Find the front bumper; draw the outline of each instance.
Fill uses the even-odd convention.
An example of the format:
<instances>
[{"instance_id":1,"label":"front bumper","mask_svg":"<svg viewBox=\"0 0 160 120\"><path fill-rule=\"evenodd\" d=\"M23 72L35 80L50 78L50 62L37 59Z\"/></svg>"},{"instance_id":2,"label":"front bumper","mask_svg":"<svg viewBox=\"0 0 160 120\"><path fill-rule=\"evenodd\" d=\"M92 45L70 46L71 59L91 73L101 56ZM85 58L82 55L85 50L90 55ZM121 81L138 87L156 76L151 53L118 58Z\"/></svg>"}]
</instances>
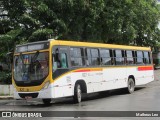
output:
<instances>
[{"instance_id":1,"label":"front bumper","mask_svg":"<svg viewBox=\"0 0 160 120\"><path fill-rule=\"evenodd\" d=\"M42 91L28 92L20 92L14 91L14 99L20 99L31 98L35 99L34 98L46 99L44 98L54 98L53 93L51 89L52 88L47 88L49 89L40 90Z\"/></svg>"}]
</instances>

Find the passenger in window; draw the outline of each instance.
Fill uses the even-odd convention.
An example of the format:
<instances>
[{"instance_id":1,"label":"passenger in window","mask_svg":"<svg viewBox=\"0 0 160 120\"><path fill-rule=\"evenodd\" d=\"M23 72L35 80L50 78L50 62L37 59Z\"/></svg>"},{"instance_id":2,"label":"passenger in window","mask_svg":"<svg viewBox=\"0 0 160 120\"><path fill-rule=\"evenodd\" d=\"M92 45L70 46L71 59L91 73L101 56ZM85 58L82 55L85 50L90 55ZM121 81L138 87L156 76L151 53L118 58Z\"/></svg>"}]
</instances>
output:
<instances>
[{"instance_id":1,"label":"passenger in window","mask_svg":"<svg viewBox=\"0 0 160 120\"><path fill-rule=\"evenodd\" d=\"M61 54L61 68L67 68L67 59L65 54L63 54L65 53Z\"/></svg>"},{"instance_id":2,"label":"passenger in window","mask_svg":"<svg viewBox=\"0 0 160 120\"><path fill-rule=\"evenodd\" d=\"M54 55L53 67L53 71L57 69L57 68L61 68L61 64L59 56L60 54L58 48L57 48Z\"/></svg>"}]
</instances>

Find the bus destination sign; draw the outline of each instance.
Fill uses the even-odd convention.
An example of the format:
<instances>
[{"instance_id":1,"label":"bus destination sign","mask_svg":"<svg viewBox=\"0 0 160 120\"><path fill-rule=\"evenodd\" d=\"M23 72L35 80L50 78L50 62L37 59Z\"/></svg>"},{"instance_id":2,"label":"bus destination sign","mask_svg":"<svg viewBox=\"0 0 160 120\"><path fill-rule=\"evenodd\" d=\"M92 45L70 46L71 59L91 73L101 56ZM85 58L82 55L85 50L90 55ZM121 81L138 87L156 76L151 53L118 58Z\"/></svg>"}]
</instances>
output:
<instances>
[{"instance_id":1,"label":"bus destination sign","mask_svg":"<svg viewBox=\"0 0 160 120\"><path fill-rule=\"evenodd\" d=\"M19 53L20 52L27 52L39 50L48 49L49 47L49 43L47 42L43 43L41 43L31 44L27 45L17 46L15 52Z\"/></svg>"}]
</instances>

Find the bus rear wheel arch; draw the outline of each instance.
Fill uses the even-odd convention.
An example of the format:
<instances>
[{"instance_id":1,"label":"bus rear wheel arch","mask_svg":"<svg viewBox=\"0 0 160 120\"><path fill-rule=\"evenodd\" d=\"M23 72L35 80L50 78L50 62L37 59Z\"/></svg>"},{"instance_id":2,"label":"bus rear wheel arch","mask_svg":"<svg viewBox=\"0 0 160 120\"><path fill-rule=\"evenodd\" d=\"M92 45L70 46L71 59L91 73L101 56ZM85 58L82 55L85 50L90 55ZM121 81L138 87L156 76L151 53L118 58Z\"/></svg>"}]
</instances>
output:
<instances>
[{"instance_id":1,"label":"bus rear wheel arch","mask_svg":"<svg viewBox=\"0 0 160 120\"><path fill-rule=\"evenodd\" d=\"M135 88L135 80L133 76L129 76L127 84L127 91L130 95L131 94L134 92Z\"/></svg>"},{"instance_id":2,"label":"bus rear wheel arch","mask_svg":"<svg viewBox=\"0 0 160 120\"><path fill-rule=\"evenodd\" d=\"M75 84L74 90L74 94L73 99L74 99L74 103L80 103L82 100L82 93L87 93L87 89L86 84L84 80L78 80Z\"/></svg>"}]
</instances>

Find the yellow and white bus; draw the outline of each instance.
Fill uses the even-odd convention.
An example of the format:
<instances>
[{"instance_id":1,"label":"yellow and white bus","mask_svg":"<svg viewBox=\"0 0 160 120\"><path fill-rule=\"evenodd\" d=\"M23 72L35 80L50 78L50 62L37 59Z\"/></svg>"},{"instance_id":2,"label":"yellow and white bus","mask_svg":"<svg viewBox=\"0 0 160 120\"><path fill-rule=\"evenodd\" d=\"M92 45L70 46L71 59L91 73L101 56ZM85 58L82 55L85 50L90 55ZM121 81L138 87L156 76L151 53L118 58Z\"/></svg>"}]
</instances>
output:
<instances>
[{"instance_id":1,"label":"yellow and white bus","mask_svg":"<svg viewBox=\"0 0 160 120\"><path fill-rule=\"evenodd\" d=\"M90 93L111 90L115 89L124 88L130 93L134 92L135 86L146 84L154 80L152 59L151 54L151 49L148 47L142 47L130 46L107 44L94 43L82 42L66 41L58 40L47 40L49 41L35 42L16 46L14 57L13 74L12 81L14 88L14 98L17 99L38 98L42 99L45 104L49 104L53 98L57 98L73 96L75 102L77 103L81 102L83 93Z\"/></svg>"}]
</instances>

